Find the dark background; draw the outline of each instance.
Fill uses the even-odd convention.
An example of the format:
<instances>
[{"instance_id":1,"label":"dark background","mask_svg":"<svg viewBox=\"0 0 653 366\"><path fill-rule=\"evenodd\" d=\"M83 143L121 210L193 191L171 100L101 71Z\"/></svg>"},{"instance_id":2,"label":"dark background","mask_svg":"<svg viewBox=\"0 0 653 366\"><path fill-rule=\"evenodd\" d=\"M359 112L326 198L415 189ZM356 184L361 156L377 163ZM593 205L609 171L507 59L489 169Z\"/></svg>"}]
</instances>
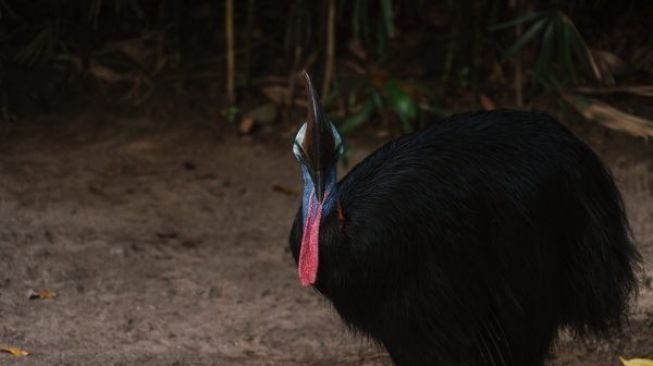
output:
<instances>
[{"instance_id":1,"label":"dark background","mask_svg":"<svg viewBox=\"0 0 653 366\"><path fill-rule=\"evenodd\" d=\"M631 325L625 334L606 340L575 340L563 332L552 365L619 365L619 358L653 357L653 296L650 273L653 265L653 146L653 40L651 33L653 6L650 1L405 0L243 1L125 0L0 0L0 348L18 347L32 354L23 358L0 352L1 365L389 365L385 352L346 331L327 304L313 292L300 288L286 242L290 224L299 203L300 179L289 145L306 112L303 85L296 77L301 70L309 70L330 116L343 133L348 146L343 172L391 137L424 128L453 113L503 107L543 110L557 117L601 156L612 171L623 194L636 241L644 258L640 296L633 308ZM32 293L48 289L49 296Z\"/></svg>"}]
</instances>

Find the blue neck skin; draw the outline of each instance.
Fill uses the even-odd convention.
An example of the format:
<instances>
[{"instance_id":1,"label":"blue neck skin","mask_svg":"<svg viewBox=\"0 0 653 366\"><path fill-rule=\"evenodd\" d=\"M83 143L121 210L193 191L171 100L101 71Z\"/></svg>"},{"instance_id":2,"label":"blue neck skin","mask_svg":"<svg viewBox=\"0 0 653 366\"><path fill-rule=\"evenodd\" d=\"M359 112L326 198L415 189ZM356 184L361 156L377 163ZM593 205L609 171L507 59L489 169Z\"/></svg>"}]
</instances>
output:
<instances>
[{"instance_id":1,"label":"blue neck skin","mask_svg":"<svg viewBox=\"0 0 653 366\"><path fill-rule=\"evenodd\" d=\"M337 200L336 167L336 166L335 165L327 171L325 183L324 200L322 207L322 217L326 217L334 208ZM315 195L314 190L314 185L307 168L302 163L301 168L304 183L304 187L302 201L302 207L303 223L306 224L307 212L311 195ZM316 196L312 198L316 204L317 202L317 198ZM317 204L314 209L317 209Z\"/></svg>"}]
</instances>

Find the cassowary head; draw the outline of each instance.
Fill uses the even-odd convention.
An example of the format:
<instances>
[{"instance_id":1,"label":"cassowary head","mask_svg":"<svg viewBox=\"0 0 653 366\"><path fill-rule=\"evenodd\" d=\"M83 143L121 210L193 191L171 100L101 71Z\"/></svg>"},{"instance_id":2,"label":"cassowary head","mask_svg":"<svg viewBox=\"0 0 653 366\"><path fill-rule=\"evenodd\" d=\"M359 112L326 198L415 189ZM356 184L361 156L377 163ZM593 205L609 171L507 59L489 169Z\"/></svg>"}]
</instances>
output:
<instances>
[{"instance_id":1,"label":"cassowary head","mask_svg":"<svg viewBox=\"0 0 653 366\"><path fill-rule=\"evenodd\" d=\"M304 228L301 246L298 271L302 285L307 286L315 282L317 275L319 227L322 215L326 216L333 208L336 200L336 168L337 162L343 151L342 139L335 127L328 119L323 110L317 94L308 74L303 72L306 87L308 102L308 114L307 119L300 129L296 136L293 147L293 151L296 158L300 163L304 182L304 190L302 204L302 213Z\"/></svg>"}]
</instances>

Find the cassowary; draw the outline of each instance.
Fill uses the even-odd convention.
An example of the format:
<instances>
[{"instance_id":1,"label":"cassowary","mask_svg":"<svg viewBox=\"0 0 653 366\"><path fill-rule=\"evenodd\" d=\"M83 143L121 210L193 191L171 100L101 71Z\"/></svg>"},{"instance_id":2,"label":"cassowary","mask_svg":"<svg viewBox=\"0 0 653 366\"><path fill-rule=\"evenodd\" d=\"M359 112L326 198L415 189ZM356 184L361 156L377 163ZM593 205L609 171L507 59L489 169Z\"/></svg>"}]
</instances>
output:
<instances>
[{"instance_id":1,"label":"cassowary","mask_svg":"<svg viewBox=\"0 0 653 366\"><path fill-rule=\"evenodd\" d=\"M637 287L635 274L639 256L630 239L621 198L608 171L593 152L562 125L546 114L505 110L454 116L425 130L390 141L353 168L339 183L336 178L336 164L343 151L341 136L324 113L307 73L308 117L296 136L293 151L301 167L304 185L301 205L291 230L290 247L297 264L301 285L314 287L329 300L347 325L384 345L396 365L465 365L542 366L561 327L580 335L605 335L620 329L626 318L630 299Z\"/></svg>"}]
</instances>

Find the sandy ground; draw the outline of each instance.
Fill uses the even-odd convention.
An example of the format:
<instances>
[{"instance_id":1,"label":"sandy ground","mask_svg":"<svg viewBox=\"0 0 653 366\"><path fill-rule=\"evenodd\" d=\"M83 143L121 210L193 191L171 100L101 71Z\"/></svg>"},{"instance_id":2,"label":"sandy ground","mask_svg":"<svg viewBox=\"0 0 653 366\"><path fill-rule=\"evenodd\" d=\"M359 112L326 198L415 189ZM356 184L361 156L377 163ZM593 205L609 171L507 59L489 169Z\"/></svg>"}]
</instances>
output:
<instances>
[{"instance_id":1,"label":"sandy ground","mask_svg":"<svg viewBox=\"0 0 653 366\"><path fill-rule=\"evenodd\" d=\"M286 139L263 142L232 137L222 142L200 128L170 128L139 120L120 119L94 129L78 128L91 124L81 116L64 130L30 125L2 129L0 140L0 346L18 346L32 353L19 359L0 353L1 365L391 365L384 351L346 331L328 304L313 292L300 287L286 242L291 221L298 206L299 173ZM563 335L551 365L618 365L618 357L653 357L653 293L648 275L642 275L644 283L629 331L622 337L605 342L579 342ZM635 235L649 273L653 272L653 173L650 159L617 156L609 159L626 200ZM28 290L50 289L58 294L53 300L27 300ZM358 146L355 160L370 151Z\"/></svg>"}]
</instances>

